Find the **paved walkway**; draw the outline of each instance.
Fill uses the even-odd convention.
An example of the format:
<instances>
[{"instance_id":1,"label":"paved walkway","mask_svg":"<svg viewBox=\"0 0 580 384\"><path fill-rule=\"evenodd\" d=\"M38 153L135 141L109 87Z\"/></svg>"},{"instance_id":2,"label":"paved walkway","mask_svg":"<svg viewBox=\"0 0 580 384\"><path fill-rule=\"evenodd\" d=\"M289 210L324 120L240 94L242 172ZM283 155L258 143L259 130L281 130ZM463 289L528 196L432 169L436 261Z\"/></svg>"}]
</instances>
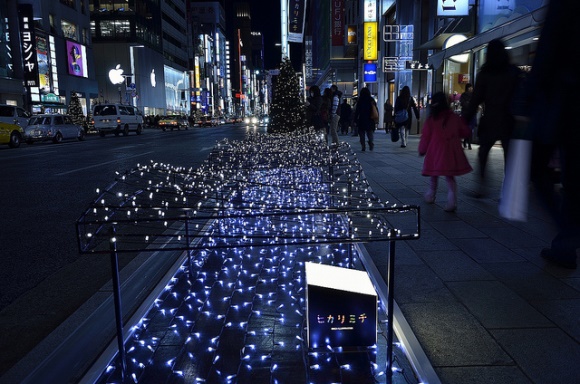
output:
<instances>
[{"instance_id":1,"label":"paved walkway","mask_svg":"<svg viewBox=\"0 0 580 384\"><path fill-rule=\"evenodd\" d=\"M500 146L492 149L489 161L490 197L478 199L469 196L469 192L478 190L478 177L474 172L458 178L458 210L454 213L444 212L446 189L445 180L440 181L436 204L431 205L424 203L422 196L427 187L428 178L421 176L422 158L417 155L418 136L411 136L407 148L401 148L399 143L392 143L384 131L377 131L374 151L361 152L358 137L340 136L341 140L349 142L357 154L373 191L385 202L421 205L422 229L420 241L397 244L395 298L406 318L443 383L580 383L580 270L567 270L547 264L539 255L541 249L548 246L556 230L551 219L531 196L528 222L511 222L498 216L498 200L503 174L503 156ZM386 272L385 260L375 244L368 244L368 249L380 271ZM478 145L474 145L473 150L465 152L475 169Z\"/></svg>"}]
</instances>

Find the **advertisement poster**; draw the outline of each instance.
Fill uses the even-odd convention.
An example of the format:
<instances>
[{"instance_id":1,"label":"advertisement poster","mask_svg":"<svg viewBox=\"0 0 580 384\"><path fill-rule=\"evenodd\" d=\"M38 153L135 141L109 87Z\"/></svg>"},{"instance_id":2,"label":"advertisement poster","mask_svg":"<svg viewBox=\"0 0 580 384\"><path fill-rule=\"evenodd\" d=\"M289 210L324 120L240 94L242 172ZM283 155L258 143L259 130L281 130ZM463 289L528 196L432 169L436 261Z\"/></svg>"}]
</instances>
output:
<instances>
[{"instance_id":1,"label":"advertisement poster","mask_svg":"<svg viewBox=\"0 0 580 384\"><path fill-rule=\"evenodd\" d=\"M86 51L85 47L81 44L71 41L66 42L67 55L68 73L71 75L82 77L88 77L86 65Z\"/></svg>"},{"instance_id":2,"label":"advertisement poster","mask_svg":"<svg viewBox=\"0 0 580 384\"><path fill-rule=\"evenodd\" d=\"M38 70L39 88L42 93L46 93L50 92L51 87L50 80L50 68L48 56L48 51L47 38L38 36L36 38L36 50L37 54Z\"/></svg>"}]
</instances>

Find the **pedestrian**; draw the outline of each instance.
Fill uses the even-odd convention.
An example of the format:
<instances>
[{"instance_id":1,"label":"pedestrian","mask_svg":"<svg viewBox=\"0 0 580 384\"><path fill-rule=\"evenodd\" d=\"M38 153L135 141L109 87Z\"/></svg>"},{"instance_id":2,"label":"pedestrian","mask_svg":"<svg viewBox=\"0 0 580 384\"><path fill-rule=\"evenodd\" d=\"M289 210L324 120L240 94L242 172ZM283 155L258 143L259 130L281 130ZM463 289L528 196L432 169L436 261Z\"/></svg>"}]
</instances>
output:
<instances>
[{"instance_id":1,"label":"pedestrian","mask_svg":"<svg viewBox=\"0 0 580 384\"><path fill-rule=\"evenodd\" d=\"M411 96L410 89L408 86L404 86L401 90L396 100L395 99L394 114L395 128L400 130L401 148L407 147L408 133L412 125L412 119L413 111L416 118L419 119L419 112L415 101Z\"/></svg>"},{"instance_id":2,"label":"pedestrian","mask_svg":"<svg viewBox=\"0 0 580 384\"><path fill-rule=\"evenodd\" d=\"M352 128L352 136L354 137L358 136L358 128L356 122L353 117L351 122ZM358 102L358 98L353 98L353 105L352 107L353 111L353 115L354 117L354 112L356 112L357 102Z\"/></svg>"},{"instance_id":3,"label":"pedestrian","mask_svg":"<svg viewBox=\"0 0 580 384\"><path fill-rule=\"evenodd\" d=\"M393 125L393 111L394 109L390 99L387 99L384 104L383 113L384 113L383 120L384 128L386 133L389 133Z\"/></svg>"},{"instance_id":4,"label":"pedestrian","mask_svg":"<svg viewBox=\"0 0 580 384\"><path fill-rule=\"evenodd\" d=\"M361 146L361 150L365 151L366 147L365 142L366 138L368 141L370 151L374 150L374 132L376 123L371 116L373 108L377 108L375 100L372 97L370 91L367 87L363 87L360 92L356 108L354 114L354 121L358 129ZM378 110L377 112L377 118L378 116Z\"/></svg>"},{"instance_id":5,"label":"pedestrian","mask_svg":"<svg viewBox=\"0 0 580 384\"><path fill-rule=\"evenodd\" d=\"M472 98L473 92L473 86L470 82L465 85L465 91L460 95L459 101L461 108L461 115L464 117L468 109L469 105ZM473 115L468 123L468 125L472 132L472 134L467 137L463 139L463 148L468 148L470 151L472 148L472 140L473 132L475 128L476 124L476 115Z\"/></svg>"},{"instance_id":6,"label":"pedestrian","mask_svg":"<svg viewBox=\"0 0 580 384\"><path fill-rule=\"evenodd\" d=\"M513 97L518 85L521 70L511 63L508 54L502 41L496 38L488 43L486 61L477 75L473 95L464 117L468 123L476 115L479 105L483 105L483 110L478 127L479 148L478 153L478 161L480 181L479 190L475 193L474 197L482 197L486 195L487 191L485 176L485 170L489 153L496 141L501 141L504 157L504 165L509 149L509 142L515 126L515 120L512 113Z\"/></svg>"},{"instance_id":7,"label":"pedestrian","mask_svg":"<svg viewBox=\"0 0 580 384\"><path fill-rule=\"evenodd\" d=\"M323 105L323 100L321 95L320 88L316 85L312 85L309 90L310 95L307 100L308 101L307 112L307 118L310 126L314 127L317 132L323 132L326 134L322 115L321 113Z\"/></svg>"},{"instance_id":8,"label":"pedestrian","mask_svg":"<svg viewBox=\"0 0 580 384\"><path fill-rule=\"evenodd\" d=\"M340 121L339 121L341 129L341 134L345 135L349 133L349 129L351 125L352 115L352 109L345 97L342 104L341 103L340 114Z\"/></svg>"},{"instance_id":9,"label":"pedestrian","mask_svg":"<svg viewBox=\"0 0 580 384\"><path fill-rule=\"evenodd\" d=\"M333 100L332 92L330 88L325 88L322 95L321 115L323 123L325 134L325 141L328 142L328 136L330 128L331 113L332 107L332 98Z\"/></svg>"},{"instance_id":10,"label":"pedestrian","mask_svg":"<svg viewBox=\"0 0 580 384\"><path fill-rule=\"evenodd\" d=\"M530 128L534 135L532 157L531 178L537 191L541 192L542 200L548 203L558 225L558 232L551 242L551 247L541 250L541 256L550 263L568 269L576 269L580 243L580 125L577 119L569 117L576 107L576 95L580 85L580 73L573 67L558 67L559 53L564 52L571 57L580 57L580 46L576 44L571 45L561 36L571 36L576 30L576 18L580 10L580 3L575 0L550 1L531 71L526 84L527 94L533 97L530 110ZM554 159L554 153L558 153L561 171L560 178L555 181L548 165ZM556 187L560 182L561 188Z\"/></svg>"},{"instance_id":11,"label":"pedestrian","mask_svg":"<svg viewBox=\"0 0 580 384\"><path fill-rule=\"evenodd\" d=\"M433 95L430 110L430 115L424 123L418 149L420 156L425 156L422 172L422 175L430 177L429 187L424 196L424 200L428 203L435 203L439 175L444 176L448 187L447 202L444 211L453 212L457 207L457 187L455 176L469 173L472 169L462 148L461 140L471 133L464 120L450 109L446 95L442 92L438 92Z\"/></svg>"},{"instance_id":12,"label":"pedestrian","mask_svg":"<svg viewBox=\"0 0 580 384\"><path fill-rule=\"evenodd\" d=\"M329 129L332 142L334 145L338 146L339 142L338 133L338 126L340 118L340 109L342 92L339 91L337 86L334 84L330 87L332 94L332 103L330 117L330 129Z\"/></svg>"}]
</instances>

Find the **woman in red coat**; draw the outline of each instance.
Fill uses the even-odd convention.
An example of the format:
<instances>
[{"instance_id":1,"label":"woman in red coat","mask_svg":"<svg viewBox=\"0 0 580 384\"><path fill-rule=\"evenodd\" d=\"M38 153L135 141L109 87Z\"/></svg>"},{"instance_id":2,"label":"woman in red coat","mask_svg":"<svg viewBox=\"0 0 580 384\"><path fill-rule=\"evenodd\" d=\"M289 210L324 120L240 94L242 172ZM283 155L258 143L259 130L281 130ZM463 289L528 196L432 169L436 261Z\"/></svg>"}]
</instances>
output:
<instances>
[{"instance_id":1,"label":"woman in red coat","mask_svg":"<svg viewBox=\"0 0 580 384\"><path fill-rule=\"evenodd\" d=\"M444 93L440 92L433 95L430 110L430 115L424 124L423 130L418 149L420 156L425 156L422 175L430 177L430 187L424 196L426 203L434 203L436 196L438 177L445 176L448 188L447 203L444 211L452 212L456 210L457 202L457 188L455 177L473 171L462 148L462 139L469 136L471 132L463 119L451 111Z\"/></svg>"}]
</instances>

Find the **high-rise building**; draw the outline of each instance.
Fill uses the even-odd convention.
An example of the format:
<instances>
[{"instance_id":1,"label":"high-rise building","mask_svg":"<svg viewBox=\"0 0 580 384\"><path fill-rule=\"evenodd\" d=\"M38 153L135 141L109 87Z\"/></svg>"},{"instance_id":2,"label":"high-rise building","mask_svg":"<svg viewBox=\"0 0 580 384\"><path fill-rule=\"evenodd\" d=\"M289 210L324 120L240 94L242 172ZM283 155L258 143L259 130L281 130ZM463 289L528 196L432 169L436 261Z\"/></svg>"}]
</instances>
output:
<instances>
[{"instance_id":1,"label":"high-rise building","mask_svg":"<svg viewBox=\"0 0 580 384\"><path fill-rule=\"evenodd\" d=\"M0 0L0 16L2 33L0 33L0 103L7 103L22 106L32 113L49 112L65 112L72 92L79 94L83 111L87 113L90 99L97 96L97 87L91 40L89 31L90 23L88 5L84 0L41 0L27 3L14 0Z\"/></svg>"}]
</instances>

